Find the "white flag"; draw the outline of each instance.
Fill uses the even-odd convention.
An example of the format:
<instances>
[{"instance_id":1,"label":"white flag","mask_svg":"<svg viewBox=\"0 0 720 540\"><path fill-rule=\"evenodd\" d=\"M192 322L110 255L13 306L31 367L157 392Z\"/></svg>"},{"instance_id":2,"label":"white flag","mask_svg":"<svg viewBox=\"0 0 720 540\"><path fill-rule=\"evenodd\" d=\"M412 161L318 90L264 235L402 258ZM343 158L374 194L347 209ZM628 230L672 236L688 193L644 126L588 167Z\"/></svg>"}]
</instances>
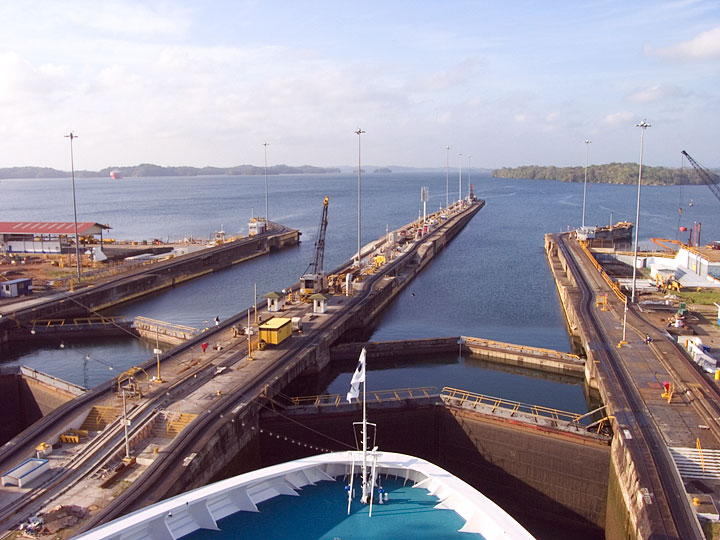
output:
<instances>
[{"instance_id":1,"label":"white flag","mask_svg":"<svg viewBox=\"0 0 720 540\"><path fill-rule=\"evenodd\" d=\"M346 397L347 401L351 402L353 398L358 398L359 394L360 383L365 383L366 352L365 348L363 348L360 355L358 365L352 377L350 389Z\"/></svg>"}]
</instances>

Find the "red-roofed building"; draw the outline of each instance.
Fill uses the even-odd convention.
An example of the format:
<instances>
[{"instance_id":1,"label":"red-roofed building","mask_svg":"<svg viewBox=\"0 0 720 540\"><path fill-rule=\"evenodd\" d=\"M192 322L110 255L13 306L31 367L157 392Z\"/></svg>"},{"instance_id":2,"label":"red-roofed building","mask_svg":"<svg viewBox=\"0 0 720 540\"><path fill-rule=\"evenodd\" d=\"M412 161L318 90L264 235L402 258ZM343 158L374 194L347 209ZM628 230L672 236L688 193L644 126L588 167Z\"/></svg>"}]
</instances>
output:
<instances>
[{"instance_id":1,"label":"red-roofed building","mask_svg":"<svg viewBox=\"0 0 720 540\"><path fill-rule=\"evenodd\" d=\"M74 243L75 227L74 222L0 222L0 245L3 253L18 253L22 254L37 253L61 253L69 250ZM99 235L102 243L102 231L110 228L109 226L91 222L78 222L77 227L78 235L87 236Z\"/></svg>"}]
</instances>

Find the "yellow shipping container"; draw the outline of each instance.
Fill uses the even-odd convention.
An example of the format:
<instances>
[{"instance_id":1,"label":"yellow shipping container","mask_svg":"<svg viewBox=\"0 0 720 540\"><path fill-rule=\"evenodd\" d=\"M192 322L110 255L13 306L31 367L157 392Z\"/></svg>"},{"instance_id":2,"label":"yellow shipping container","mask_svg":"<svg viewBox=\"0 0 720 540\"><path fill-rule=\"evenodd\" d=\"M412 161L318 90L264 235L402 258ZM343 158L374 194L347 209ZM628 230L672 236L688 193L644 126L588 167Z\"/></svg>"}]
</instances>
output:
<instances>
[{"instance_id":1,"label":"yellow shipping container","mask_svg":"<svg viewBox=\"0 0 720 540\"><path fill-rule=\"evenodd\" d=\"M268 344L277 345L292 335L292 321L288 318L274 318L259 326L259 339L264 341Z\"/></svg>"}]
</instances>

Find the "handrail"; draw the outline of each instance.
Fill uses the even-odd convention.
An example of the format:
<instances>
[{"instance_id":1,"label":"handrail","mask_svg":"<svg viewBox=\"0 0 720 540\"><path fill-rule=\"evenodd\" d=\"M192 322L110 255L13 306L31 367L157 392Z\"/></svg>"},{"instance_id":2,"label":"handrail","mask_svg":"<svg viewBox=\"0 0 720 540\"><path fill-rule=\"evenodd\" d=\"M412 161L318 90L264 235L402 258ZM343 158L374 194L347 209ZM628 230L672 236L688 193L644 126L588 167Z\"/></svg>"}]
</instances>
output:
<instances>
[{"instance_id":1,"label":"handrail","mask_svg":"<svg viewBox=\"0 0 720 540\"><path fill-rule=\"evenodd\" d=\"M441 396L459 400L465 403L470 403L474 406L481 405L485 405L491 408L494 413L498 408L510 411L510 416L514 416L519 412L533 416L535 419L540 418L547 418L556 421L566 421L569 423L576 423L585 415L556 409L539 405L526 404L521 402L494 397L449 387L444 387L441 392Z\"/></svg>"},{"instance_id":2,"label":"handrail","mask_svg":"<svg viewBox=\"0 0 720 540\"><path fill-rule=\"evenodd\" d=\"M400 401L406 399L416 399L429 398L431 394L436 391L436 387L430 386L426 387L380 390L367 391L367 397L368 401L372 400L378 403L382 403L386 401ZM337 407L345 400L345 396L338 394L323 394L317 395L294 397L289 398L293 406L313 406L318 407L322 405L332 404Z\"/></svg>"}]
</instances>

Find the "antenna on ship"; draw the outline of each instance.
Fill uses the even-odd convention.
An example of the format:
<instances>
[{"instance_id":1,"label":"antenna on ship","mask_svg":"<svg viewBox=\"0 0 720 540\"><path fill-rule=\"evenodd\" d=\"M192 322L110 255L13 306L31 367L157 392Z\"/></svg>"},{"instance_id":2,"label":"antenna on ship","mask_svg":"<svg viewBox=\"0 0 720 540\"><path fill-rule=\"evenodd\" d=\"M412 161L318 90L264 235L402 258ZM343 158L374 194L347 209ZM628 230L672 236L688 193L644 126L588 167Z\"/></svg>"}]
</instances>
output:
<instances>
[{"instance_id":1,"label":"antenna on ship","mask_svg":"<svg viewBox=\"0 0 720 540\"><path fill-rule=\"evenodd\" d=\"M360 354L358 365L352 377L350 389L346 397L349 403L354 398L359 398L360 386L362 383L362 391L363 419L361 423L357 422L353 423L353 426L361 425L362 447L362 469L361 502L364 504L370 504L370 515L372 515L373 487L375 480L375 460L373 460L372 477L368 482L368 469L367 465L368 453L368 425L376 429L376 425L367 421L366 396L366 350L364 347ZM349 487L348 514L350 509L350 501L352 497L352 482ZM354 472L354 462L351 474L351 480ZM378 448L373 444L373 452Z\"/></svg>"}]
</instances>

